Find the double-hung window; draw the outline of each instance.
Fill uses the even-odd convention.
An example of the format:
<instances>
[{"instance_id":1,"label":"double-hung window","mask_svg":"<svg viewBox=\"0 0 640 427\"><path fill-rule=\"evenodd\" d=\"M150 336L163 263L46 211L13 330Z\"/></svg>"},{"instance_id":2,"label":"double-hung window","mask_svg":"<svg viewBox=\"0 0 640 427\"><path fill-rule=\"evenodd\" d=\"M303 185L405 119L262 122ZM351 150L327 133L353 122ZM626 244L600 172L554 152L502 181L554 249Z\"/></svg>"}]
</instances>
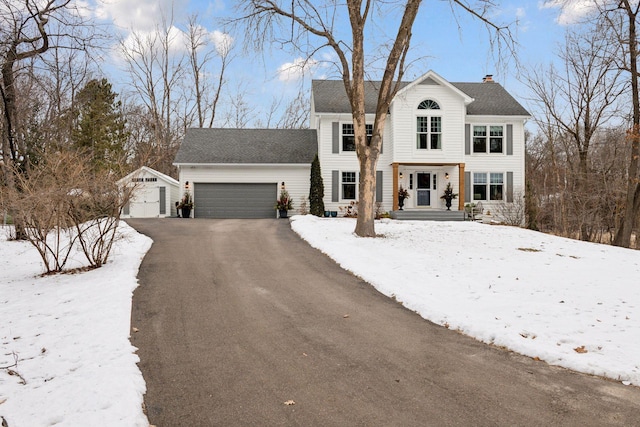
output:
<instances>
[{"instance_id":1,"label":"double-hung window","mask_svg":"<svg viewBox=\"0 0 640 427\"><path fill-rule=\"evenodd\" d=\"M500 125L494 125L488 126L480 125L482 126L475 125L473 128L473 153L503 153L504 139L504 127Z\"/></svg>"},{"instance_id":2,"label":"double-hung window","mask_svg":"<svg viewBox=\"0 0 640 427\"><path fill-rule=\"evenodd\" d=\"M342 188L342 199L347 200L356 200L356 172L342 172L342 180L341 184Z\"/></svg>"},{"instance_id":3,"label":"double-hung window","mask_svg":"<svg viewBox=\"0 0 640 427\"><path fill-rule=\"evenodd\" d=\"M342 123L342 151L356 151L356 144L355 140L354 127L352 123ZM372 136L373 128L373 124L366 124L365 126L366 128L367 140L370 141Z\"/></svg>"},{"instance_id":4,"label":"double-hung window","mask_svg":"<svg viewBox=\"0 0 640 427\"><path fill-rule=\"evenodd\" d=\"M504 190L504 174L491 172L492 173L473 173L473 200L484 200L499 201L503 200Z\"/></svg>"},{"instance_id":5,"label":"double-hung window","mask_svg":"<svg viewBox=\"0 0 640 427\"><path fill-rule=\"evenodd\" d=\"M442 118L439 113L440 107L438 103L429 99L420 103L418 107L418 116L416 120L417 149L442 149Z\"/></svg>"}]
</instances>

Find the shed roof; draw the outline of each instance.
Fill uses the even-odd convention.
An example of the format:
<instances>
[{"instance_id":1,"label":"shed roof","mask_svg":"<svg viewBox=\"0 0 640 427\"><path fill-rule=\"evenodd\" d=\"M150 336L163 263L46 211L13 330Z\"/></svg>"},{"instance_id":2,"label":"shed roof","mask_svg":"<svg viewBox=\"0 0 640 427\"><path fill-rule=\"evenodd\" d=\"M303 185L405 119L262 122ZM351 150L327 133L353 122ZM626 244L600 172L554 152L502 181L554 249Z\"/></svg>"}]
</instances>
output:
<instances>
[{"instance_id":1,"label":"shed roof","mask_svg":"<svg viewBox=\"0 0 640 427\"><path fill-rule=\"evenodd\" d=\"M475 100L467 106L467 115L473 115L529 116L529 112L505 90L500 84L495 82L477 83L452 83L450 84ZM312 87L314 107L317 113L351 113L351 109L342 80L312 80ZM376 109L378 92L380 81L365 81L365 112L374 114ZM412 82L401 82L400 90Z\"/></svg>"},{"instance_id":2,"label":"shed roof","mask_svg":"<svg viewBox=\"0 0 640 427\"><path fill-rule=\"evenodd\" d=\"M218 128L192 128L187 130L185 137L177 153L174 164L310 164L317 152L317 146L316 131L303 129L240 129Z\"/></svg>"}]
</instances>

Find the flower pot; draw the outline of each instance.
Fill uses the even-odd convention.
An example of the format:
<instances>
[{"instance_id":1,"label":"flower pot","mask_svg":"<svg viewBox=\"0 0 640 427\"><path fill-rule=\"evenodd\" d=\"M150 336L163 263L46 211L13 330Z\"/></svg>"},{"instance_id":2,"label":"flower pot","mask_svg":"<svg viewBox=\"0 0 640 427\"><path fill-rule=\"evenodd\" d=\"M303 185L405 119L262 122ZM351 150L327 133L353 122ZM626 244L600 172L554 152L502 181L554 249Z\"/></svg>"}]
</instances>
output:
<instances>
[{"instance_id":1,"label":"flower pot","mask_svg":"<svg viewBox=\"0 0 640 427\"><path fill-rule=\"evenodd\" d=\"M450 209L452 205L452 199L447 199L445 200L446 204L447 210L451 210Z\"/></svg>"},{"instance_id":2,"label":"flower pot","mask_svg":"<svg viewBox=\"0 0 640 427\"><path fill-rule=\"evenodd\" d=\"M330 211L324 211L324 217L330 217L331 213Z\"/></svg>"},{"instance_id":3,"label":"flower pot","mask_svg":"<svg viewBox=\"0 0 640 427\"><path fill-rule=\"evenodd\" d=\"M335 217L333 218L337 217L337 211L331 211L330 213L331 217Z\"/></svg>"},{"instance_id":4,"label":"flower pot","mask_svg":"<svg viewBox=\"0 0 640 427\"><path fill-rule=\"evenodd\" d=\"M287 218L288 216L288 211L283 209L280 209L279 212L279 218Z\"/></svg>"},{"instance_id":5,"label":"flower pot","mask_svg":"<svg viewBox=\"0 0 640 427\"><path fill-rule=\"evenodd\" d=\"M181 212L182 219L183 218L188 218L190 217L191 209L190 207L182 207Z\"/></svg>"}]
</instances>

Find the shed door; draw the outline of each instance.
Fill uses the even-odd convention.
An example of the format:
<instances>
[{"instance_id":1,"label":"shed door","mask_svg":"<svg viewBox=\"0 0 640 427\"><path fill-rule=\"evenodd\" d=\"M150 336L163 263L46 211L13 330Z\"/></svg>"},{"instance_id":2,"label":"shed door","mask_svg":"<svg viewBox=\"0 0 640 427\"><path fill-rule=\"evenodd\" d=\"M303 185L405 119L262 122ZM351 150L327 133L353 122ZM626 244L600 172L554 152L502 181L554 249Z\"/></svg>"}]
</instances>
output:
<instances>
[{"instance_id":1,"label":"shed door","mask_svg":"<svg viewBox=\"0 0 640 427\"><path fill-rule=\"evenodd\" d=\"M195 183L194 190L194 218L276 218L276 213L274 207L277 197L278 183Z\"/></svg>"}]
</instances>

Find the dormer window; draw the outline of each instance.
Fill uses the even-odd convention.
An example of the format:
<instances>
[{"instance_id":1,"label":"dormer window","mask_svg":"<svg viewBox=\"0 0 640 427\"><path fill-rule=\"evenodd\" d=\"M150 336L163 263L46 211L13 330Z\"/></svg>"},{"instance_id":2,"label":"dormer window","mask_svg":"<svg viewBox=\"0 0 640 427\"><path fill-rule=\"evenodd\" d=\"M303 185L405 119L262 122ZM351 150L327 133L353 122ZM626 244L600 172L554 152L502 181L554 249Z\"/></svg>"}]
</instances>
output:
<instances>
[{"instance_id":1,"label":"dormer window","mask_svg":"<svg viewBox=\"0 0 640 427\"><path fill-rule=\"evenodd\" d=\"M435 100L428 99L422 101L418 106L418 110L416 120L417 149L422 150L426 149L437 150L442 149L442 119L439 105Z\"/></svg>"}]
</instances>

